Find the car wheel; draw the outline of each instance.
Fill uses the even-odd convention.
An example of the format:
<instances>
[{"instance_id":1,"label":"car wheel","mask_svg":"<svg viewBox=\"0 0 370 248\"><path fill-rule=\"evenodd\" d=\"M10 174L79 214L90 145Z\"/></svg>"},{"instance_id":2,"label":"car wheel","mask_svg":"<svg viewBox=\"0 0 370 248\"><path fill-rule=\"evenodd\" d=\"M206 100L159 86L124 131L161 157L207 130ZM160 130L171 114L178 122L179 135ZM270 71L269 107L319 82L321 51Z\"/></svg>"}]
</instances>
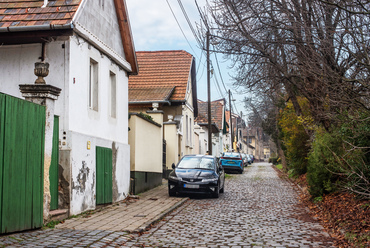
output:
<instances>
[{"instance_id":1,"label":"car wheel","mask_svg":"<svg viewBox=\"0 0 370 248\"><path fill-rule=\"evenodd\" d=\"M218 186L215 193L213 193L213 198L219 198L220 191Z\"/></svg>"},{"instance_id":2,"label":"car wheel","mask_svg":"<svg viewBox=\"0 0 370 248\"><path fill-rule=\"evenodd\" d=\"M168 188L168 192L170 197L172 197L176 196L176 191L170 190L169 186Z\"/></svg>"}]
</instances>

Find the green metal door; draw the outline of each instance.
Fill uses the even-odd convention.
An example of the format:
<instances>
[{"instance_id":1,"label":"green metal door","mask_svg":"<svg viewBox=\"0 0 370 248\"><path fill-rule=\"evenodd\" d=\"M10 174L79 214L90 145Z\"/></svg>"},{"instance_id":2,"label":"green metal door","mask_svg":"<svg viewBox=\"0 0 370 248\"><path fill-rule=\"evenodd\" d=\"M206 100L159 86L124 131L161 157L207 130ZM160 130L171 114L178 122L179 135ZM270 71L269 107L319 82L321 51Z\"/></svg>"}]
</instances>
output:
<instances>
[{"instance_id":1,"label":"green metal door","mask_svg":"<svg viewBox=\"0 0 370 248\"><path fill-rule=\"evenodd\" d=\"M96 147L96 204L104 204L112 202L112 149L108 148L100 147Z\"/></svg>"},{"instance_id":2,"label":"green metal door","mask_svg":"<svg viewBox=\"0 0 370 248\"><path fill-rule=\"evenodd\" d=\"M43 174L44 152L45 114L45 107L6 95L0 93L0 194L0 233L6 233L42 227L43 222Z\"/></svg>"},{"instance_id":3,"label":"green metal door","mask_svg":"<svg viewBox=\"0 0 370 248\"><path fill-rule=\"evenodd\" d=\"M52 154L52 158L50 167L49 171L50 187L51 199L50 206L50 210L53 210L58 209L58 179L59 181L58 174L59 150L59 117L54 115L53 141Z\"/></svg>"}]
</instances>

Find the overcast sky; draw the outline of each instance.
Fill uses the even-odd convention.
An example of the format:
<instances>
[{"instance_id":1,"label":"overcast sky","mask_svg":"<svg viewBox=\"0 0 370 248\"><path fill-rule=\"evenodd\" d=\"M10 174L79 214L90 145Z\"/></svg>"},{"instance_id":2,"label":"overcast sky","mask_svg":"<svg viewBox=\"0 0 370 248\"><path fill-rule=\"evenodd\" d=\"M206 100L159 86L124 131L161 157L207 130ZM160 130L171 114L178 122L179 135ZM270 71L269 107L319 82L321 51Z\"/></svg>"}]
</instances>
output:
<instances>
[{"instance_id":1,"label":"overcast sky","mask_svg":"<svg viewBox=\"0 0 370 248\"><path fill-rule=\"evenodd\" d=\"M196 59L197 69L200 61L201 64L197 72L197 83L198 99L207 101L206 81L207 83L205 56L201 55L201 51L191 31L177 0L126 0L128 7L129 16L133 34L135 47L136 51L180 50L184 50L192 54ZM231 89L236 100L236 105L237 111L241 111L245 112L242 102L243 96L237 94L236 90L232 88L228 74L233 72L228 68L228 63L223 60L222 56L218 55L218 60L220 64L223 80L227 89ZM195 30L196 28L196 23L200 23L200 17L194 0L181 0L184 8ZM217 69L217 77L221 90L218 90L215 80L211 80L211 94L212 100L228 97L222 85L222 83ZM205 4L205 0L196 0L202 8ZM213 53L211 59L216 70L217 67ZM181 30L175 18L171 11L170 6L181 26ZM186 40L181 31L182 29L185 34ZM232 112L236 112L234 108Z\"/></svg>"}]
</instances>

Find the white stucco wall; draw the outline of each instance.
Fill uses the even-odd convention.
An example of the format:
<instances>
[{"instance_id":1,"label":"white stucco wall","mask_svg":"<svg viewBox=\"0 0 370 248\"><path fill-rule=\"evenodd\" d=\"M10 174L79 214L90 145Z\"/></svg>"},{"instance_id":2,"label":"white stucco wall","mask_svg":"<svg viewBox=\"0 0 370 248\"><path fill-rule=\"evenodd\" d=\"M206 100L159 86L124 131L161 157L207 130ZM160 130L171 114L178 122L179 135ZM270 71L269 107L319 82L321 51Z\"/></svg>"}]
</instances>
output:
<instances>
[{"instance_id":1,"label":"white stucco wall","mask_svg":"<svg viewBox=\"0 0 370 248\"><path fill-rule=\"evenodd\" d=\"M50 65L49 74L45 79L47 83L63 89L55 105L55 114L59 116L61 149L71 150L70 167L71 200L70 213L77 214L88 209L95 208L95 146L111 147L114 141L118 150L117 155L116 178L117 196L113 201L123 200L129 192L129 179L130 175L129 160L128 129L128 77L126 72L120 68L109 58L90 45L83 38L71 37L70 41L54 41L46 45L46 60ZM41 44L32 44L30 45L0 46L0 92L22 98L19 88L19 84L33 84L36 79L34 72L34 63L40 61L41 51ZM99 107L98 111L91 110L88 106L88 90L90 57L99 64ZM110 72L116 73L117 101L117 111L116 118L112 118L109 113L110 99ZM84 191L80 191L82 182L80 178L81 170L91 171L84 182ZM91 141L91 150L87 151L87 141Z\"/></svg>"},{"instance_id":2,"label":"white stucco wall","mask_svg":"<svg viewBox=\"0 0 370 248\"><path fill-rule=\"evenodd\" d=\"M75 22L85 28L90 33L94 36L97 37L117 54L121 57L125 59L124 51L122 46L122 42L118 25L116 11L114 5L114 0L105 0L101 1L93 0L85 0L80 8L80 10L75 18Z\"/></svg>"},{"instance_id":3,"label":"white stucco wall","mask_svg":"<svg viewBox=\"0 0 370 248\"><path fill-rule=\"evenodd\" d=\"M96 168L95 164L96 150L96 146L112 148L112 141L90 136L84 135L80 133L70 132L69 134L72 148L71 151L71 172L72 176L71 195L71 201L70 214L77 214L90 209L95 209L96 201ZM112 172L116 174L115 180L113 181L113 185L117 184L117 189L116 196L113 192L113 202L119 201L124 199L127 197L129 188L130 174L125 165L129 163L129 154L130 150L128 144L116 143L114 146L117 152L117 161L113 161L113 164L116 164L116 170ZM87 142L90 142L90 149L87 148Z\"/></svg>"},{"instance_id":4,"label":"white stucco wall","mask_svg":"<svg viewBox=\"0 0 370 248\"><path fill-rule=\"evenodd\" d=\"M127 196L129 189L130 166L129 164L130 158L128 140L128 77L126 72L113 63L110 59L81 38L72 37L70 44L69 87L69 99L68 114L69 112L68 130L70 134L67 144L70 145L72 161L71 171L72 191L71 214L75 214L95 207L95 146L99 146L112 148L112 141L116 143L118 151L117 155L116 180L118 191L118 198L112 201L122 200ZM98 111L94 110L89 107L89 78L90 58L97 62L99 87L98 85ZM116 118L110 117L110 74L112 71L116 76L116 89L117 93L116 102L117 109ZM81 171L89 170L90 173L85 184L85 193L81 192L81 186L80 179ZM91 141L91 150L87 150L87 141Z\"/></svg>"}]
</instances>

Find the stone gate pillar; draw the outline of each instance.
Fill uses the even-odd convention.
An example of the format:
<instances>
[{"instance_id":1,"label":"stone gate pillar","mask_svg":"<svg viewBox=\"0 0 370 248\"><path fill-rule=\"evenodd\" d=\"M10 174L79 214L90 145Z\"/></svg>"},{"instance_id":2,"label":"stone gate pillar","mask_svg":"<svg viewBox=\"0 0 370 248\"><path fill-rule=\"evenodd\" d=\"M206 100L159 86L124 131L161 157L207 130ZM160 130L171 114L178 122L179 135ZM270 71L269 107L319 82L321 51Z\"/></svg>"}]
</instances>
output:
<instances>
[{"instance_id":1,"label":"stone gate pillar","mask_svg":"<svg viewBox=\"0 0 370 248\"><path fill-rule=\"evenodd\" d=\"M51 195L50 192L50 188L49 171L51 163L54 121L54 112L55 102L58 98L61 91L61 89L51 85L46 84L45 80L42 78L48 75L48 69L49 63L39 62L35 64L35 75L39 77L35 82L35 84L29 84L19 85L19 87L23 97L28 101L45 106L46 108L45 133L44 165L44 189L43 210L43 214L44 222L48 220L49 215Z\"/></svg>"}]
</instances>

